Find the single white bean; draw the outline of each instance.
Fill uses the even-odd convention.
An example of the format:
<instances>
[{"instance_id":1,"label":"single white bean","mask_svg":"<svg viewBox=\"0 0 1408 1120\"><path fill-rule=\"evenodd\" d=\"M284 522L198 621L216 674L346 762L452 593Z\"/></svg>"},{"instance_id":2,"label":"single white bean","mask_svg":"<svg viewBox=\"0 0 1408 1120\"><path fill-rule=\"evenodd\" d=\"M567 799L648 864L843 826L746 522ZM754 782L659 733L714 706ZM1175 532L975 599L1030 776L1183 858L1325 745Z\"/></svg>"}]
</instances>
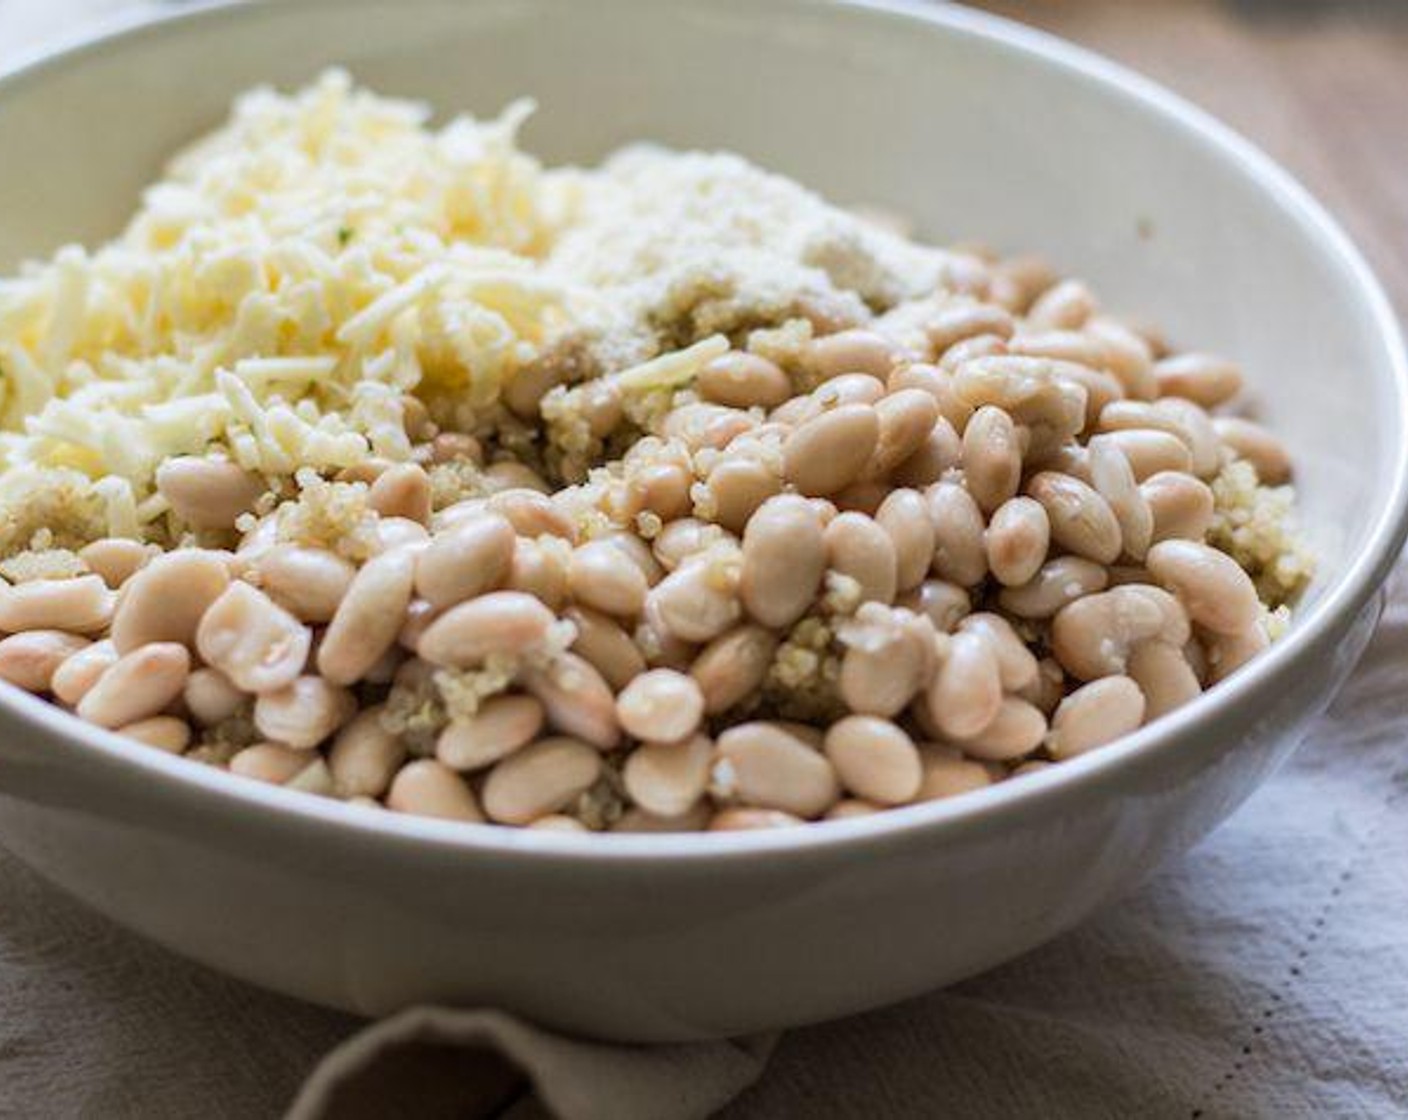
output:
<instances>
[{"instance_id":1,"label":"single white bean","mask_svg":"<svg viewBox=\"0 0 1408 1120\"><path fill-rule=\"evenodd\" d=\"M778 630L789 626L802 616L815 598L826 567L826 548L822 524L814 509L804 499L791 495L773 497L763 504L747 525L743 539L739 594L749 614L764 625Z\"/></svg>"},{"instance_id":2,"label":"single white bean","mask_svg":"<svg viewBox=\"0 0 1408 1120\"><path fill-rule=\"evenodd\" d=\"M908 735L893 722L870 716L852 715L832 725L826 733L824 748L843 787L855 795L883 805L902 804L914 798L921 784L922 770L919 752Z\"/></svg>"},{"instance_id":3,"label":"single white bean","mask_svg":"<svg viewBox=\"0 0 1408 1120\"><path fill-rule=\"evenodd\" d=\"M851 329L820 337L811 342L806 351L805 361L809 369L823 378L859 372L883 381L901 358L901 351L893 342L876 332L863 329Z\"/></svg>"},{"instance_id":4,"label":"single white bean","mask_svg":"<svg viewBox=\"0 0 1408 1120\"><path fill-rule=\"evenodd\" d=\"M486 700L473 716L452 721L443 730L436 742L436 758L456 770L471 771L493 764L535 739L545 725L546 715L543 704L532 695L499 695Z\"/></svg>"},{"instance_id":5,"label":"single white bean","mask_svg":"<svg viewBox=\"0 0 1408 1120\"><path fill-rule=\"evenodd\" d=\"M1198 678L1179 646L1163 641L1149 641L1135 648L1129 659L1128 674L1139 686L1147 701L1146 718L1151 721L1195 699L1202 691Z\"/></svg>"},{"instance_id":6,"label":"single white bean","mask_svg":"<svg viewBox=\"0 0 1408 1120\"><path fill-rule=\"evenodd\" d=\"M615 616L629 618L637 616L643 609L648 587L644 574L636 564L624 563L621 551L607 541L592 541L578 547L572 555L569 571L570 592L578 604Z\"/></svg>"},{"instance_id":7,"label":"single white bean","mask_svg":"<svg viewBox=\"0 0 1408 1120\"><path fill-rule=\"evenodd\" d=\"M857 581L861 601L876 601L887 604L892 602L896 593L898 578L898 560L890 536L871 518L857 512L845 512L837 515L824 530L823 538L827 548L827 562L830 570Z\"/></svg>"},{"instance_id":8,"label":"single white bean","mask_svg":"<svg viewBox=\"0 0 1408 1120\"><path fill-rule=\"evenodd\" d=\"M974 791L992 784L994 778L983 764L965 758L956 748L938 744L926 744L920 748L923 774L916 800L923 801L943 799Z\"/></svg>"},{"instance_id":9,"label":"single white bean","mask_svg":"<svg viewBox=\"0 0 1408 1120\"><path fill-rule=\"evenodd\" d=\"M1228 555L1208 545L1186 540L1166 540L1154 545L1149 551L1145 565L1155 579L1179 598L1192 621L1218 634L1232 635L1244 632L1256 622L1260 613L1260 602L1250 576Z\"/></svg>"},{"instance_id":10,"label":"single white bean","mask_svg":"<svg viewBox=\"0 0 1408 1120\"><path fill-rule=\"evenodd\" d=\"M710 471L705 487L712 499L713 509L712 520L732 532L742 532L749 520L763 502L782 491L782 480L761 461L741 456L722 460Z\"/></svg>"},{"instance_id":11,"label":"single white bean","mask_svg":"<svg viewBox=\"0 0 1408 1120\"><path fill-rule=\"evenodd\" d=\"M1174 538L1202 542L1213 524L1216 500L1208 485L1187 473L1175 471L1160 471L1147 478L1139 488L1150 509L1153 520L1151 539L1153 543Z\"/></svg>"},{"instance_id":12,"label":"single white bean","mask_svg":"<svg viewBox=\"0 0 1408 1120\"><path fill-rule=\"evenodd\" d=\"M254 719L256 727L265 738L298 749L311 749L330 737L356 714L357 701L349 691L316 676L300 676L283 688L262 692L254 704Z\"/></svg>"},{"instance_id":13,"label":"single white bean","mask_svg":"<svg viewBox=\"0 0 1408 1120\"><path fill-rule=\"evenodd\" d=\"M981 582L988 570L983 538L985 526L981 511L973 498L963 486L945 480L926 489L924 496L935 532L935 549L931 564L932 572L941 578L964 587L971 587Z\"/></svg>"},{"instance_id":14,"label":"single white bean","mask_svg":"<svg viewBox=\"0 0 1408 1120\"><path fill-rule=\"evenodd\" d=\"M963 434L963 467L966 486L985 515L989 514L1017 494L1022 472L1022 452L1017 430L1010 415L995 406L984 405L975 412Z\"/></svg>"},{"instance_id":15,"label":"single white bean","mask_svg":"<svg viewBox=\"0 0 1408 1120\"><path fill-rule=\"evenodd\" d=\"M874 515L875 522L889 537L896 559L896 591L908 591L919 586L927 575L935 547L935 530L922 495L916 489L897 489L889 492Z\"/></svg>"},{"instance_id":16,"label":"single white bean","mask_svg":"<svg viewBox=\"0 0 1408 1120\"><path fill-rule=\"evenodd\" d=\"M180 549L154 558L126 582L112 622L111 638L119 653L127 653L148 642L176 641L194 648L197 627L207 610L230 584L229 568L219 553L200 549Z\"/></svg>"},{"instance_id":17,"label":"single white bean","mask_svg":"<svg viewBox=\"0 0 1408 1120\"><path fill-rule=\"evenodd\" d=\"M1088 446L1093 487L1107 502L1119 525L1123 552L1136 560L1142 560L1152 540L1154 520L1148 501L1143 495L1128 460L1120 449L1105 436L1095 436Z\"/></svg>"},{"instance_id":18,"label":"single white bean","mask_svg":"<svg viewBox=\"0 0 1408 1120\"><path fill-rule=\"evenodd\" d=\"M1113 563L1119 556L1122 542L1119 522L1105 499L1092 487L1076 478L1056 472L1044 471L1034 476L1027 484L1027 493L1044 507L1049 520L1052 539L1072 554L1103 564Z\"/></svg>"},{"instance_id":19,"label":"single white bean","mask_svg":"<svg viewBox=\"0 0 1408 1120\"><path fill-rule=\"evenodd\" d=\"M155 716L125 725L117 729L117 733L170 754L182 754L191 742L191 728L184 720L171 716Z\"/></svg>"},{"instance_id":20,"label":"single white bean","mask_svg":"<svg viewBox=\"0 0 1408 1120\"><path fill-rule=\"evenodd\" d=\"M280 689L292 683L306 665L311 644L311 630L257 589L246 583L236 581L205 612L196 631L196 646L203 661L220 671L243 691L256 693Z\"/></svg>"},{"instance_id":21,"label":"single white bean","mask_svg":"<svg viewBox=\"0 0 1408 1120\"><path fill-rule=\"evenodd\" d=\"M1292 473L1291 458L1280 440L1264 427L1246 419L1235 417L1221 417L1213 420L1213 427L1222 443L1237 456L1251 463L1261 484L1268 486L1278 486L1290 481Z\"/></svg>"},{"instance_id":22,"label":"single white bean","mask_svg":"<svg viewBox=\"0 0 1408 1120\"><path fill-rule=\"evenodd\" d=\"M1145 699L1137 683L1126 676L1108 676L1085 685L1069 694L1056 709L1047 743L1048 752L1059 762L1104 745L1136 730L1144 721Z\"/></svg>"},{"instance_id":23,"label":"single white bean","mask_svg":"<svg viewBox=\"0 0 1408 1120\"><path fill-rule=\"evenodd\" d=\"M391 782L385 803L393 811L441 819L468 822L482 822L484 816L472 790L456 772L433 759L418 759L403 766Z\"/></svg>"},{"instance_id":24,"label":"single white bean","mask_svg":"<svg viewBox=\"0 0 1408 1120\"><path fill-rule=\"evenodd\" d=\"M704 713L704 695L695 679L689 675L670 669L653 669L635 678L621 693L616 701L617 717L622 729L639 740L673 743L684 739L696 730Z\"/></svg>"},{"instance_id":25,"label":"single white bean","mask_svg":"<svg viewBox=\"0 0 1408 1120\"><path fill-rule=\"evenodd\" d=\"M368 493L368 505L384 518L399 517L424 525L429 524L432 510L432 496L430 479L423 468L413 463L400 463L388 467L371 483Z\"/></svg>"},{"instance_id":26,"label":"single white bean","mask_svg":"<svg viewBox=\"0 0 1408 1120\"><path fill-rule=\"evenodd\" d=\"M256 743L236 753L229 762L229 771L239 776L276 785L285 785L305 770L315 759L308 752L273 743Z\"/></svg>"},{"instance_id":27,"label":"single white bean","mask_svg":"<svg viewBox=\"0 0 1408 1120\"><path fill-rule=\"evenodd\" d=\"M360 797L378 798L385 795L406 756L406 749L398 737L387 729L382 722L384 707L379 705L363 710L339 730L327 758L337 795L345 799Z\"/></svg>"},{"instance_id":28,"label":"single white bean","mask_svg":"<svg viewBox=\"0 0 1408 1120\"><path fill-rule=\"evenodd\" d=\"M327 622L332 618L357 573L351 563L325 548L305 548L298 545L280 545L260 555L253 563L260 587L272 600L303 622Z\"/></svg>"},{"instance_id":29,"label":"single white bean","mask_svg":"<svg viewBox=\"0 0 1408 1120\"><path fill-rule=\"evenodd\" d=\"M1043 564L1033 579L1026 584L1004 588L999 595L999 604L1003 610L1020 618L1034 620L1051 618L1067 604L1108 586L1109 576L1105 567L1092 561L1073 556L1060 556Z\"/></svg>"},{"instance_id":30,"label":"single white bean","mask_svg":"<svg viewBox=\"0 0 1408 1120\"><path fill-rule=\"evenodd\" d=\"M879 423L878 438L867 471L872 477L883 477L906 461L923 447L940 417L938 405L933 396L921 389L901 388L888 394L875 403L874 409Z\"/></svg>"},{"instance_id":31,"label":"single white bean","mask_svg":"<svg viewBox=\"0 0 1408 1120\"><path fill-rule=\"evenodd\" d=\"M89 574L66 579L38 579L10 586L0 584L0 633L16 633L38 630L56 630L80 634L93 634L104 630L113 618L115 596L99 576Z\"/></svg>"},{"instance_id":32,"label":"single white bean","mask_svg":"<svg viewBox=\"0 0 1408 1120\"><path fill-rule=\"evenodd\" d=\"M953 637L946 656L935 674L926 696L927 710L935 725L947 736L961 740L977 735L997 717L1003 696L999 661L990 642L980 634L960 632Z\"/></svg>"},{"instance_id":33,"label":"single white bean","mask_svg":"<svg viewBox=\"0 0 1408 1120\"><path fill-rule=\"evenodd\" d=\"M977 734L962 741L961 746L966 755L982 760L1008 762L1020 758L1040 747L1048 731L1046 717L1036 706L1015 696L1006 696L1002 700L994 719Z\"/></svg>"},{"instance_id":34,"label":"single white bean","mask_svg":"<svg viewBox=\"0 0 1408 1120\"><path fill-rule=\"evenodd\" d=\"M651 589L647 597L647 613L673 637L687 643L697 643L711 640L735 624L743 613L733 578L706 560L699 560L680 567Z\"/></svg>"},{"instance_id":35,"label":"single white bean","mask_svg":"<svg viewBox=\"0 0 1408 1120\"><path fill-rule=\"evenodd\" d=\"M570 652L558 655L548 666L530 668L522 674L522 686L543 704L549 724L558 730L603 750L609 750L619 742L620 732L614 698L607 683L590 663Z\"/></svg>"},{"instance_id":36,"label":"single white bean","mask_svg":"<svg viewBox=\"0 0 1408 1120\"><path fill-rule=\"evenodd\" d=\"M118 589L138 570L160 552L155 546L124 538L109 537L93 541L78 550L78 556L94 574L99 575L110 589Z\"/></svg>"},{"instance_id":37,"label":"single white bean","mask_svg":"<svg viewBox=\"0 0 1408 1120\"><path fill-rule=\"evenodd\" d=\"M626 792L637 805L660 817L681 817L697 805L707 789L713 755L713 744L705 735L694 735L682 741L644 743L628 756L621 775Z\"/></svg>"},{"instance_id":38,"label":"single white bean","mask_svg":"<svg viewBox=\"0 0 1408 1120\"><path fill-rule=\"evenodd\" d=\"M187 680L183 692L183 702L192 719L201 727L212 727L236 715L245 703L246 695L225 674L214 668L203 666L192 671Z\"/></svg>"},{"instance_id":39,"label":"single white bean","mask_svg":"<svg viewBox=\"0 0 1408 1120\"><path fill-rule=\"evenodd\" d=\"M417 651L422 658L436 664L457 668L474 668L494 654L521 657L543 648L555 620L553 613L537 599L521 592L499 590L454 606L434 620L421 636Z\"/></svg>"},{"instance_id":40,"label":"single white bean","mask_svg":"<svg viewBox=\"0 0 1408 1120\"><path fill-rule=\"evenodd\" d=\"M737 706L761 687L778 645L778 638L764 627L744 623L722 634L704 647L690 667L690 673L698 685L704 698L704 709L707 714L716 714Z\"/></svg>"},{"instance_id":41,"label":"single white bean","mask_svg":"<svg viewBox=\"0 0 1408 1120\"><path fill-rule=\"evenodd\" d=\"M1034 579L1047 556L1050 542L1050 524L1044 506L1030 497L1018 496L1006 501L994 511L984 535L984 547L988 565L995 579L1006 587L1018 587Z\"/></svg>"},{"instance_id":42,"label":"single white bean","mask_svg":"<svg viewBox=\"0 0 1408 1120\"><path fill-rule=\"evenodd\" d=\"M156 471L155 480L157 489L170 505L177 517L197 528L231 529L239 516L251 510L266 487L261 479L227 460L185 456L165 460Z\"/></svg>"},{"instance_id":43,"label":"single white bean","mask_svg":"<svg viewBox=\"0 0 1408 1120\"><path fill-rule=\"evenodd\" d=\"M577 635L570 649L593 665L600 673L614 691L622 689L635 677L647 669L646 661L642 652L618 621L600 613L579 607L572 607L565 611L563 617L575 626Z\"/></svg>"},{"instance_id":44,"label":"single white bean","mask_svg":"<svg viewBox=\"0 0 1408 1120\"><path fill-rule=\"evenodd\" d=\"M56 671L65 660L90 645L89 639L57 630L29 630L0 640L0 679L32 693L48 692Z\"/></svg>"},{"instance_id":45,"label":"single white bean","mask_svg":"<svg viewBox=\"0 0 1408 1120\"><path fill-rule=\"evenodd\" d=\"M799 425L783 444L784 476L800 493L810 496L825 496L838 492L860 477L874 453L880 434L879 418L874 408L866 404L843 404Z\"/></svg>"},{"instance_id":46,"label":"single white bean","mask_svg":"<svg viewBox=\"0 0 1408 1120\"><path fill-rule=\"evenodd\" d=\"M189 672L190 658L187 649L178 643L164 642L148 644L121 657L106 669L78 701L76 711L80 718L107 728L115 729L159 714L181 694Z\"/></svg>"},{"instance_id":47,"label":"single white bean","mask_svg":"<svg viewBox=\"0 0 1408 1120\"><path fill-rule=\"evenodd\" d=\"M555 737L541 740L517 750L494 766L482 787L484 810L490 819L501 823L523 825L548 814L558 812L588 790L598 779L602 766L601 755L590 745L569 737Z\"/></svg>"},{"instance_id":48,"label":"single white bean","mask_svg":"<svg viewBox=\"0 0 1408 1120\"><path fill-rule=\"evenodd\" d=\"M51 679L50 688L57 700L71 708L75 707L84 695L110 666L116 662L119 656L111 640L105 639L96 642L72 654L56 667Z\"/></svg>"},{"instance_id":49,"label":"single white bean","mask_svg":"<svg viewBox=\"0 0 1408 1120\"><path fill-rule=\"evenodd\" d=\"M841 697L851 711L861 714L889 717L897 715L918 691L927 685L934 673L938 636L928 618L902 610L890 611L875 602L861 605L853 620L842 632L842 640L847 648L842 660L838 686Z\"/></svg>"},{"instance_id":50,"label":"single white bean","mask_svg":"<svg viewBox=\"0 0 1408 1120\"><path fill-rule=\"evenodd\" d=\"M718 760L715 766L715 780L748 806L784 811L803 818L817 817L839 797L839 786L834 770L824 755L788 727L777 723L751 722L733 726L720 736L716 745Z\"/></svg>"},{"instance_id":51,"label":"single white bean","mask_svg":"<svg viewBox=\"0 0 1408 1120\"><path fill-rule=\"evenodd\" d=\"M1217 356L1198 352L1187 352L1159 360L1154 368L1161 396L1176 396L1191 400L1208 410L1227 402L1241 391L1243 380L1241 372L1236 364Z\"/></svg>"}]
</instances>

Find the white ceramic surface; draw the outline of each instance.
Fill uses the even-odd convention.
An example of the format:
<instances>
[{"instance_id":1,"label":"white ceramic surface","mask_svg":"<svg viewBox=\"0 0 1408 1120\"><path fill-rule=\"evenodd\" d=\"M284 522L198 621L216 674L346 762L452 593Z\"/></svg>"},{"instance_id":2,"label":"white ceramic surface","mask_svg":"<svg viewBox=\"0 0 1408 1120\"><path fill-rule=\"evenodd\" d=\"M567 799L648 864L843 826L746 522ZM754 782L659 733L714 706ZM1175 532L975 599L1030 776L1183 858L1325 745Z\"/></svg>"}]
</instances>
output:
<instances>
[{"instance_id":1,"label":"white ceramic surface","mask_svg":"<svg viewBox=\"0 0 1408 1120\"><path fill-rule=\"evenodd\" d=\"M985 969L1052 937L1219 822L1284 758L1345 677L1372 630L1377 588L1402 540L1405 522L1405 378L1398 331L1378 287L1341 233L1296 184L1242 141L1153 85L1059 42L962 9L771 0L653 4L645 0L285 1L197 11L50 56L0 81L0 263L114 232L169 150L219 120L232 93L257 82L297 83L338 62L378 89L486 113L524 92L542 103L526 142L552 159L590 159L633 137L736 149L844 200L877 203L916 215L927 233L1035 250L1092 281L1114 306L1155 316L1178 338L1239 356L1301 467L1303 509L1322 556L1322 576L1288 639L1230 684L1125 743L979 795L858 820L769 834L590 838L450 825L364 811L238 780L120 740L0 685L0 839L48 878L124 924L216 968L314 1001L374 1014L421 1000L495 1004L559 1027L616 1039L669 1039L730 1034L824 1018L895 1000Z\"/></svg>"}]
</instances>

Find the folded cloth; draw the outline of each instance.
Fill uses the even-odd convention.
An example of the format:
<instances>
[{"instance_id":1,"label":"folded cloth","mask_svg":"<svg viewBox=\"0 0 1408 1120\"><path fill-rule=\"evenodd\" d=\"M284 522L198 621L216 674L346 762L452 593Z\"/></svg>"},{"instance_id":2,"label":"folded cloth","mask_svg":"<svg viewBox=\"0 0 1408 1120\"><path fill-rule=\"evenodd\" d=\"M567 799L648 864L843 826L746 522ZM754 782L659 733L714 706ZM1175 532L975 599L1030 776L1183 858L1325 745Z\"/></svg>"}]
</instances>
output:
<instances>
[{"instance_id":1,"label":"folded cloth","mask_svg":"<svg viewBox=\"0 0 1408 1120\"><path fill-rule=\"evenodd\" d=\"M420 1120L560 1116L583 1120L678 1120L709 1116L759 1076L772 1046L773 1036L695 1044L636 1047L572 1040L534 1027L501 1012L415 1008L368 1027L329 1055L309 1078L288 1116L291 1120L378 1120L403 1114Z\"/></svg>"}]
</instances>

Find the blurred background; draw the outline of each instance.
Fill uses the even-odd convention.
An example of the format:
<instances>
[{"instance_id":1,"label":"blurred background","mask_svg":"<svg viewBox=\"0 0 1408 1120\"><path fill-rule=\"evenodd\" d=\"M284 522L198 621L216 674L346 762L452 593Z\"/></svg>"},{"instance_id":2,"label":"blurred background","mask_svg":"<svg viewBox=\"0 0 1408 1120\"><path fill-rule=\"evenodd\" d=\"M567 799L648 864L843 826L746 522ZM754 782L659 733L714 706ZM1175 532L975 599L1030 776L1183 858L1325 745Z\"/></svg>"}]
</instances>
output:
<instances>
[{"instance_id":1,"label":"blurred background","mask_svg":"<svg viewBox=\"0 0 1408 1120\"><path fill-rule=\"evenodd\" d=\"M1166 84L1239 129L1300 177L1347 227L1390 290L1400 315L1408 313L1408 164L1408 131L1401 120L1408 102L1408 3L1398 0L1001 0L973 5L1047 30L1106 54Z\"/></svg>"}]
</instances>

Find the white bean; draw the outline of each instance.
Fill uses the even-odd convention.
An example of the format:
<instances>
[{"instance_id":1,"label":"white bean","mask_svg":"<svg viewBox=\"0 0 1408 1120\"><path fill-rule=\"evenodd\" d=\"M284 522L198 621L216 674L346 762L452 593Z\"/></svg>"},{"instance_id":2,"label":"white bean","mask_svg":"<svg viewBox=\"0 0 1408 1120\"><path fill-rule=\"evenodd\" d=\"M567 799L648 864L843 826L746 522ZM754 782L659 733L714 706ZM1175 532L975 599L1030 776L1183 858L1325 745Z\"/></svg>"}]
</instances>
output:
<instances>
[{"instance_id":1,"label":"white bean","mask_svg":"<svg viewBox=\"0 0 1408 1120\"><path fill-rule=\"evenodd\" d=\"M387 807L394 811L435 818L468 822L480 822L485 818L471 789L456 772L433 759L420 759L407 764L394 776L387 795Z\"/></svg>"},{"instance_id":2,"label":"white bean","mask_svg":"<svg viewBox=\"0 0 1408 1120\"><path fill-rule=\"evenodd\" d=\"M194 647L197 628L207 609L226 589L231 582L227 564L217 552L198 549L180 549L155 558L137 572L124 584L121 598L112 621L111 637L119 653L126 653L148 642L175 641Z\"/></svg>"},{"instance_id":3,"label":"white bean","mask_svg":"<svg viewBox=\"0 0 1408 1120\"><path fill-rule=\"evenodd\" d=\"M826 567L826 547L821 522L813 508L801 498L788 495L768 499L749 522L743 537L739 594L749 614L762 624L777 629L785 628L801 617L816 596Z\"/></svg>"},{"instance_id":4,"label":"white bean","mask_svg":"<svg viewBox=\"0 0 1408 1120\"><path fill-rule=\"evenodd\" d=\"M919 752L908 735L894 723L871 716L853 715L834 723L826 734L824 749L833 766L842 785L853 794L883 805L902 804L914 798L921 784L922 770Z\"/></svg>"},{"instance_id":5,"label":"white bean","mask_svg":"<svg viewBox=\"0 0 1408 1120\"><path fill-rule=\"evenodd\" d=\"M646 811L661 817L678 817L688 812L699 802L708 784L714 746L706 736L694 735L682 741L645 743L630 754L623 769L622 778L627 794Z\"/></svg>"},{"instance_id":6,"label":"white bean","mask_svg":"<svg viewBox=\"0 0 1408 1120\"><path fill-rule=\"evenodd\" d=\"M311 631L257 589L243 582L235 582L205 612L196 631L196 646L203 660L221 672L241 690L254 693L277 690L292 683L307 663L311 642Z\"/></svg>"},{"instance_id":7,"label":"white bean","mask_svg":"<svg viewBox=\"0 0 1408 1120\"><path fill-rule=\"evenodd\" d=\"M48 692L55 673L64 661L90 644L88 639L58 630L29 630L0 640L0 679L32 693Z\"/></svg>"},{"instance_id":8,"label":"white bean","mask_svg":"<svg viewBox=\"0 0 1408 1120\"><path fill-rule=\"evenodd\" d=\"M926 696L928 713L939 729L946 735L956 739L969 738L978 734L997 717L1002 700L1000 663L991 645L981 634L961 632L953 637L947 656L939 666Z\"/></svg>"},{"instance_id":9,"label":"white bean","mask_svg":"<svg viewBox=\"0 0 1408 1120\"><path fill-rule=\"evenodd\" d=\"M804 818L817 817L839 797L839 784L831 765L819 751L789 728L777 723L751 722L734 726L720 735L716 746L718 758L715 768L715 782L723 785L748 806L778 810Z\"/></svg>"},{"instance_id":10,"label":"white bean","mask_svg":"<svg viewBox=\"0 0 1408 1120\"><path fill-rule=\"evenodd\" d=\"M181 694L189 672L190 657L185 647L176 642L149 643L121 657L105 670L77 702L76 711L81 718L103 727L115 729L157 715Z\"/></svg>"},{"instance_id":11,"label":"white bean","mask_svg":"<svg viewBox=\"0 0 1408 1120\"><path fill-rule=\"evenodd\" d=\"M491 769L482 789L484 810L490 819L501 823L522 825L564 808L592 786L600 775L602 764L601 755L591 746L567 736L541 740L512 753Z\"/></svg>"},{"instance_id":12,"label":"white bean","mask_svg":"<svg viewBox=\"0 0 1408 1120\"><path fill-rule=\"evenodd\" d=\"M898 583L898 560L890 536L871 518L857 512L845 512L837 515L824 530L828 566L831 570L856 581L861 601L876 601L887 604L893 601Z\"/></svg>"},{"instance_id":13,"label":"white bean","mask_svg":"<svg viewBox=\"0 0 1408 1120\"><path fill-rule=\"evenodd\" d=\"M654 669L637 677L621 692L616 702L616 713L621 727L629 734L640 740L673 743L684 739L695 731L704 713L704 694L693 677L671 669Z\"/></svg>"},{"instance_id":14,"label":"white bean","mask_svg":"<svg viewBox=\"0 0 1408 1120\"><path fill-rule=\"evenodd\" d=\"M254 706L255 726L265 738L298 749L311 749L330 737L357 712L356 700L350 692L316 676L300 676L283 688L261 692Z\"/></svg>"},{"instance_id":15,"label":"white bean","mask_svg":"<svg viewBox=\"0 0 1408 1120\"><path fill-rule=\"evenodd\" d=\"M379 798L386 794L395 775L405 759L406 749L397 736L386 729L382 721L384 709L379 705L362 711L339 730L327 758L336 793L343 798L364 797Z\"/></svg>"},{"instance_id":16,"label":"white bean","mask_svg":"<svg viewBox=\"0 0 1408 1120\"><path fill-rule=\"evenodd\" d=\"M522 674L522 686L542 703L549 723L555 728L603 750L609 750L619 742L620 732L614 698L604 679L590 663L572 653L562 653L544 668L530 668Z\"/></svg>"},{"instance_id":17,"label":"white bean","mask_svg":"<svg viewBox=\"0 0 1408 1120\"><path fill-rule=\"evenodd\" d=\"M114 595L98 575L85 575L67 579L37 579L11 586L0 585L0 633L17 633L36 630L58 630L71 633L90 634L104 630L113 618Z\"/></svg>"},{"instance_id":18,"label":"white bean","mask_svg":"<svg viewBox=\"0 0 1408 1120\"><path fill-rule=\"evenodd\" d=\"M469 771L493 764L536 738L544 726L546 715L543 704L531 695L502 695L487 699L473 716L452 721L443 730L436 742L436 758L456 770Z\"/></svg>"},{"instance_id":19,"label":"white bean","mask_svg":"<svg viewBox=\"0 0 1408 1120\"><path fill-rule=\"evenodd\" d=\"M1136 730L1144 720L1145 699L1137 683L1126 676L1109 676L1082 686L1062 700L1053 717L1047 747L1053 758L1064 760L1104 745Z\"/></svg>"},{"instance_id":20,"label":"white bean","mask_svg":"<svg viewBox=\"0 0 1408 1120\"><path fill-rule=\"evenodd\" d=\"M1250 576L1227 554L1201 543L1181 540L1165 540L1149 549L1146 565L1156 580L1179 598L1192 621L1218 634L1231 635L1244 632L1256 622L1260 612L1260 603Z\"/></svg>"}]
</instances>

